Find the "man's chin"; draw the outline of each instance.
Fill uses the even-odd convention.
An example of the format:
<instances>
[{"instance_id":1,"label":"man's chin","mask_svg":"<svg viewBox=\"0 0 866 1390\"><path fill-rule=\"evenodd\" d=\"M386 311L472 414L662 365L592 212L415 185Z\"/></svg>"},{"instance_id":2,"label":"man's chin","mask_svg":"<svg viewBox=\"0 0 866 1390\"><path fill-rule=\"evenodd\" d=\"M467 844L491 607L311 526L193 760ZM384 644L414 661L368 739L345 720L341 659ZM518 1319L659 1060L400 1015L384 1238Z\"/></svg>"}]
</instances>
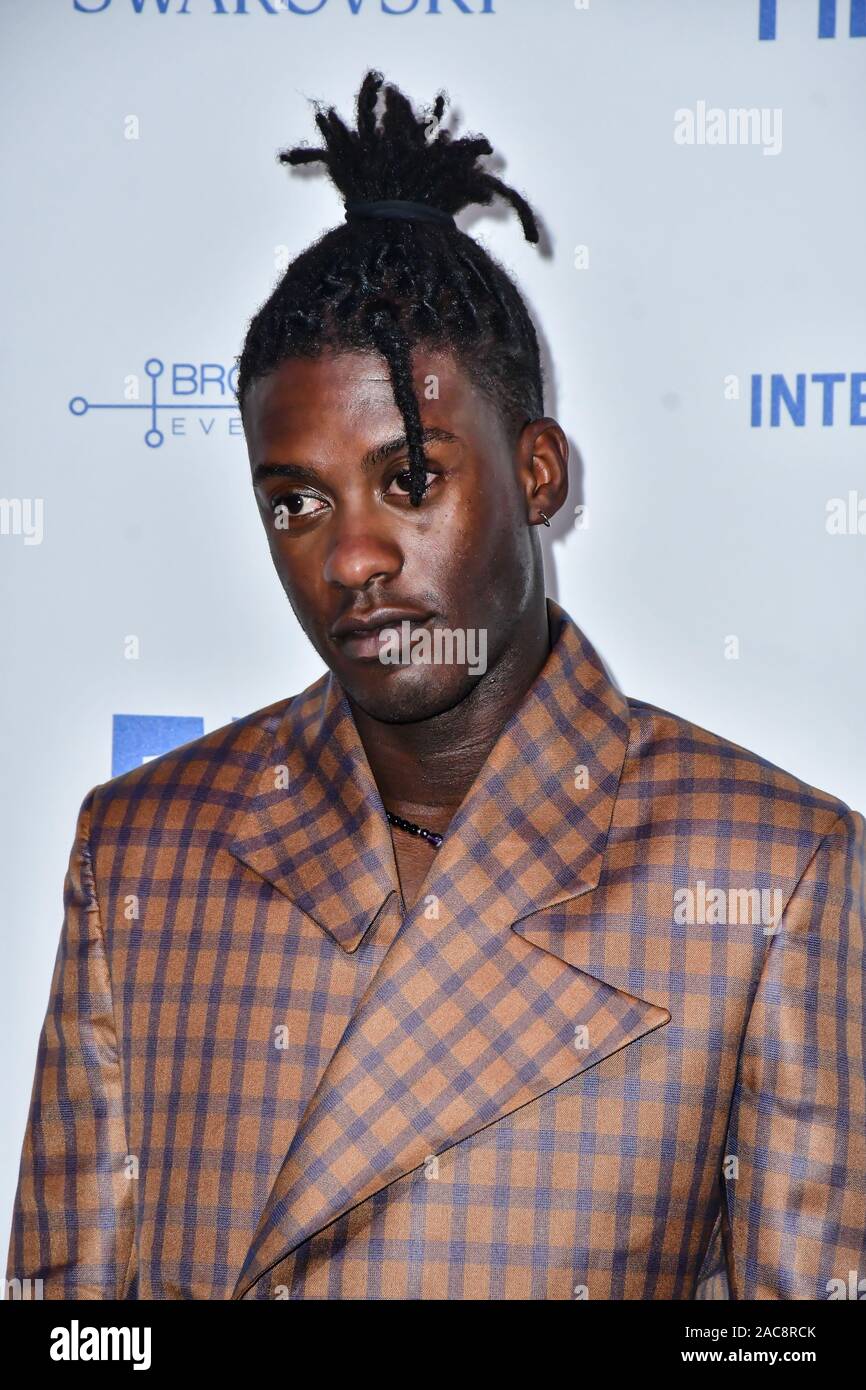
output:
<instances>
[{"instance_id":1,"label":"man's chin","mask_svg":"<svg viewBox=\"0 0 866 1390\"><path fill-rule=\"evenodd\" d=\"M369 663L362 669L355 670L334 673L354 704L370 717L385 723L410 723L430 719L453 708L466 698L481 678L464 668L433 666L410 666L392 667Z\"/></svg>"}]
</instances>

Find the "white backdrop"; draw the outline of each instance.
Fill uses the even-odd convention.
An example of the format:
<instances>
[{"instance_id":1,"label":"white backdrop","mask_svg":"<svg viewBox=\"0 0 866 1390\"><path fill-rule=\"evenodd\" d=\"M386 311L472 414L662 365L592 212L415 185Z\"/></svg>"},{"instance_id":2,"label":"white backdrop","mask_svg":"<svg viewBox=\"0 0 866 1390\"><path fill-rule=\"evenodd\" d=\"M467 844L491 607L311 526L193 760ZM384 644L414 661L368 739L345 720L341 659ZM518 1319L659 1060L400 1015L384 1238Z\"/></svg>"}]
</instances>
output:
<instances>
[{"instance_id":1,"label":"white backdrop","mask_svg":"<svg viewBox=\"0 0 866 1390\"><path fill-rule=\"evenodd\" d=\"M114 769L304 688L323 668L297 628L274 575L249 484L245 446L226 382L249 320L290 257L343 214L328 180L294 177L275 162L278 149L316 135L309 97L331 101L348 117L363 71L374 65L421 104L446 87L463 131L483 131L504 158L503 177L527 194L546 228L543 251L524 243L517 220L501 206L459 218L514 272L537 318L551 378L547 411L560 419L573 445L573 505L586 504L585 525L561 516L545 538L549 590L583 627L625 692L678 712L866 810L866 603L866 179L866 0L415 0L2 0L3 281L2 646L8 676L3 693L3 1142L0 1195L3 1257L35 1056L62 915L62 882L80 800ZM158 359L158 447L144 442L150 420L147 360ZM728 112L755 109L747 131ZM840 534L833 532L834 500L844 503Z\"/></svg>"}]
</instances>

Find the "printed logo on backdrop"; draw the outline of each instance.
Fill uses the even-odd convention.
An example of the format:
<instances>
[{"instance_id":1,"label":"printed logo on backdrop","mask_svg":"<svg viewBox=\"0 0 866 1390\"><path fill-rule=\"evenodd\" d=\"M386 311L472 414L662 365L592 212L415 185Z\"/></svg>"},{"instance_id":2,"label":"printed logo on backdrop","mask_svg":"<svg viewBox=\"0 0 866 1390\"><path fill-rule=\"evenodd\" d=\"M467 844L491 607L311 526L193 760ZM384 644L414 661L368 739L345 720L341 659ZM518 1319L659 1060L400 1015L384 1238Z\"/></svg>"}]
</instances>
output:
<instances>
[{"instance_id":1,"label":"printed logo on backdrop","mask_svg":"<svg viewBox=\"0 0 866 1390\"><path fill-rule=\"evenodd\" d=\"M203 736L205 731L203 718L195 716L170 716L114 714L112 724L112 737L111 776L116 777ZM232 716L232 723L238 716Z\"/></svg>"},{"instance_id":2,"label":"printed logo on backdrop","mask_svg":"<svg viewBox=\"0 0 866 1390\"><path fill-rule=\"evenodd\" d=\"M800 372L786 375L780 372L751 374L750 423L753 428L769 427L778 429L783 423L802 428L810 424L819 424L823 427L842 426L866 426L866 372Z\"/></svg>"},{"instance_id":3,"label":"printed logo on backdrop","mask_svg":"<svg viewBox=\"0 0 866 1390\"><path fill-rule=\"evenodd\" d=\"M830 428L836 426L845 428L866 426L866 372L820 372L752 373L750 380L749 403L751 428L804 428L808 425ZM853 487L843 496L826 497L823 514L823 528L829 536L866 537L866 497ZM724 398L735 402L741 400L740 378L736 373L724 378Z\"/></svg>"},{"instance_id":4,"label":"printed logo on backdrop","mask_svg":"<svg viewBox=\"0 0 866 1390\"><path fill-rule=\"evenodd\" d=\"M113 717L112 738L112 777L116 777L186 743L204 735L204 720L199 717L137 715L117 714Z\"/></svg>"},{"instance_id":5,"label":"printed logo on backdrop","mask_svg":"<svg viewBox=\"0 0 866 1390\"><path fill-rule=\"evenodd\" d=\"M284 14L311 17L326 11L341 11L353 17L374 13L394 17L411 14L440 15L447 13L465 15L495 14L494 0L73 0L73 8L77 13L88 14L106 13L112 6L138 14L176 14L209 13L217 15L241 15L258 14L274 16Z\"/></svg>"},{"instance_id":6,"label":"printed logo on backdrop","mask_svg":"<svg viewBox=\"0 0 866 1390\"><path fill-rule=\"evenodd\" d=\"M866 0L818 0L812 0L817 19L816 33L819 39L835 39L842 25L837 28L837 17L848 8L849 16L847 35L852 38L866 37ZM759 40L776 40L778 32L778 17L781 12L786 33L790 32L795 25L800 32L804 15L811 7L807 0L759 0Z\"/></svg>"},{"instance_id":7,"label":"printed logo on backdrop","mask_svg":"<svg viewBox=\"0 0 866 1390\"><path fill-rule=\"evenodd\" d=\"M78 394L68 402L72 415L83 416L92 411L135 411L144 426L143 442L152 448L161 447L168 433L174 437L208 437L215 433L239 435L243 432L235 394L237 363L228 368L218 363L175 362L167 366L160 358L152 357L144 363L144 377L134 372L123 378L122 399L111 401L94 401Z\"/></svg>"},{"instance_id":8,"label":"printed logo on backdrop","mask_svg":"<svg viewBox=\"0 0 866 1390\"><path fill-rule=\"evenodd\" d=\"M395 17L412 14L433 15L451 14L468 15L495 15L494 0L72 0L74 12L81 14L99 14L120 9L134 14L187 15L194 13L228 16L247 16L253 14L268 16L291 15L308 18L326 12L342 12L354 18L372 13ZM848 9L847 35L852 38L866 37L866 0L813 0L816 18L814 31L819 39L834 39L843 28L838 15ZM804 13L809 7L808 0L757 0L758 16L758 36L760 40L777 40L781 10L783 28L800 27ZM575 4L575 8L588 8L588 0L581 4Z\"/></svg>"}]
</instances>

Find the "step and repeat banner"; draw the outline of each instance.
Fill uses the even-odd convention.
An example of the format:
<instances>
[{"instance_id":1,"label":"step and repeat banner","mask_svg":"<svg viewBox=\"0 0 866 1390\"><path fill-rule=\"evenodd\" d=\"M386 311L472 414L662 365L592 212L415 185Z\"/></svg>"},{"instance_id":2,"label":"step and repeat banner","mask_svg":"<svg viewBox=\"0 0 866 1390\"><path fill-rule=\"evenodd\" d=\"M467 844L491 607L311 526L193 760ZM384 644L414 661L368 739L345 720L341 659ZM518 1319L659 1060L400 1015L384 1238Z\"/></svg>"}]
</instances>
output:
<instances>
[{"instance_id":1,"label":"step and repeat banner","mask_svg":"<svg viewBox=\"0 0 866 1390\"><path fill-rule=\"evenodd\" d=\"M506 205L468 211L457 219L514 273L536 318L544 353L548 401L571 441L572 495L544 539L548 589L582 627L625 692L690 718L866 811L866 176L866 0L210 0L2 0L4 398L0 554L3 579L3 1067L2 1242L5 1246L35 1056L62 916L61 888L79 804L91 786L309 684L323 668L295 622L273 571L253 496L233 384L245 327L292 257L344 213L326 176L292 173L277 162L278 150L315 137L314 101L332 103L348 118L364 71L374 66L422 107L446 90L454 133L484 132L496 150L495 171L529 198L543 226L541 246L529 246Z\"/></svg>"}]
</instances>

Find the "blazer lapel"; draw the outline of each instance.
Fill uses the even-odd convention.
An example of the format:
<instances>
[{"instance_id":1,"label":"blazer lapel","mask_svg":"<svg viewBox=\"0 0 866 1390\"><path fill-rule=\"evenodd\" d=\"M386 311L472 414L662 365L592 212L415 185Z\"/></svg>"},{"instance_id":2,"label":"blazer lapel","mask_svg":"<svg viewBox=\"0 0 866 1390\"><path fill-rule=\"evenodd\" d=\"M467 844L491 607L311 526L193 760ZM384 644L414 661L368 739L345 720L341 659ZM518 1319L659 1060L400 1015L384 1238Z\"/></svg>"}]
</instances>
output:
<instances>
[{"instance_id":1,"label":"blazer lapel","mask_svg":"<svg viewBox=\"0 0 866 1390\"><path fill-rule=\"evenodd\" d=\"M568 934L546 933L538 944L511 927L597 886L628 738L628 708L589 643L559 606L548 600L554 644L545 666L502 733L444 838L427 881L356 1010L308 1105L262 1214L233 1298L241 1298L267 1271L340 1215L441 1152L671 1020L668 1009L625 992L568 962ZM385 883L380 864L376 890Z\"/></svg>"},{"instance_id":2,"label":"blazer lapel","mask_svg":"<svg viewBox=\"0 0 866 1390\"><path fill-rule=\"evenodd\" d=\"M400 890L390 833L381 799L343 691L330 673L292 701L262 759L251 804L240 817L230 851L291 900L348 951L354 951L389 895Z\"/></svg>"}]
</instances>

